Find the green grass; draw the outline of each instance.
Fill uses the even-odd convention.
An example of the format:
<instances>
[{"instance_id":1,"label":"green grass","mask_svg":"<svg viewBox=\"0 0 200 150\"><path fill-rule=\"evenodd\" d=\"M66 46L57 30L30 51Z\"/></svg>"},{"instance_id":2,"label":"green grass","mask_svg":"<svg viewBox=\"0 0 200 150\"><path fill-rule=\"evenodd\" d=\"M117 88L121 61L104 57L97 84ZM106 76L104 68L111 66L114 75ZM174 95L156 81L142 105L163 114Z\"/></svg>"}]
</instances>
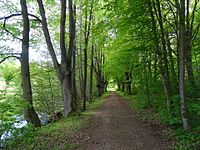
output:
<instances>
[{"instance_id":1,"label":"green grass","mask_svg":"<svg viewBox=\"0 0 200 150\"><path fill-rule=\"evenodd\" d=\"M157 121L161 119L157 116L160 115L148 109L148 107L147 96L145 95L123 95L125 94L119 91L117 91L117 94L125 98L126 101L128 101L130 107L135 113L136 111L136 114L141 120L146 121L155 120Z\"/></svg>"},{"instance_id":2,"label":"green grass","mask_svg":"<svg viewBox=\"0 0 200 150\"><path fill-rule=\"evenodd\" d=\"M117 94L123 97L128 101L130 106L132 110L136 111L147 108L148 106L147 100L147 96L145 95L125 95L121 92L117 91Z\"/></svg>"},{"instance_id":3,"label":"green grass","mask_svg":"<svg viewBox=\"0 0 200 150\"><path fill-rule=\"evenodd\" d=\"M148 109L147 96L143 95L125 95L121 92L116 92L123 97L128 101L129 105L133 111L135 111L138 117L146 123L149 124L154 125L158 124L159 126L161 125L165 130L161 131L159 134L170 141L171 141L172 145L172 149L177 150L194 150L199 149L200 143L200 126L199 126L195 128L190 128L190 130L186 132L183 131L182 127L182 123L180 123L175 126L173 125L174 121L176 124L177 120L173 120L178 118L170 118L168 114L167 109L163 106L165 106L165 99L161 96L152 96L152 101L151 101L154 107L153 106L151 110ZM169 122L171 121L172 123Z\"/></svg>"},{"instance_id":4,"label":"green grass","mask_svg":"<svg viewBox=\"0 0 200 150\"><path fill-rule=\"evenodd\" d=\"M76 131L82 128L88 127L90 124L90 119L94 111L95 110L99 108L103 103L105 99L108 95L108 93L107 93L102 96L102 97L91 102L87 104L87 110L79 115L80 116L72 114L67 117L60 120L54 123L48 124L40 128L35 131L29 131L25 136L16 138L8 149L21 150L31 150L35 149L36 150L40 149L57 150L66 149L70 150L75 148L77 146L72 144L69 141L69 137L73 135Z\"/></svg>"}]
</instances>

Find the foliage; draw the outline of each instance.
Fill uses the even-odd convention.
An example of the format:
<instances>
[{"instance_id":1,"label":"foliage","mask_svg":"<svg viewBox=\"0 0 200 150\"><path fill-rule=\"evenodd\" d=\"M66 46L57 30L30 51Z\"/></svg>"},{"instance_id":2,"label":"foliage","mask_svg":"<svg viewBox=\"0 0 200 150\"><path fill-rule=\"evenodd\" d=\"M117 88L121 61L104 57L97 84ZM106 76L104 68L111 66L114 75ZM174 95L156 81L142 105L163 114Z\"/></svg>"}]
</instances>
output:
<instances>
[{"instance_id":1,"label":"foliage","mask_svg":"<svg viewBox=\"0 0 200 150\"><path fill-rule=\"evenodd\" d=\"M177 129L179 130L176 130L177 137L177 141L180 141L176 143L174 143L173 148L176 150L181 149L185 150L190 149L197 149L199 147L200 143L200 138L199 134L200 130L198 129L192 130L188 132L185 132L181 129Z\"/></svg>"},{"instance_id":2,"label":"foliage","mask_svg":"<svg viewBox=\"0 0 200 150\"><path fill-rule=\"evenodd\" d=\"M1 70L0 73L2 78L1 79L1 84L0 103L0 125L1 123L0 130L0 135L1 135L6 131L8 131L13 128L12 126L15 121L14 117L13 116L17 114L21 114L23 109L23 106L26 104L22 101L20 93L19 81L20 81L18 72L19 68L14 66L14 64L10 63L9 64L1 66Z\"/></svg>"},{"instance_id":3,"label":"foliage","mask_svg":"<svg viewBox=\"0 0 200 150\"><path fill-rule=\"evenodd\" d=\"M45 125L33 132L33 130L27 130L25 135L15 138L13 142L12 143L11 148L15 147L15 149L53 149L51 148L58 149L73 149L79 145L74 145L70 143L69 138L72 135L78 130L82 128L88 127L90 120L91 117L95 109L99 108L103 103L108 94L107 93L103 95L103 97L89 103L88 104L87 111L84 112L78 115L76 114L72 114L68 117L67 118L63 118L57 122Z\"/></svg>"},{"instance_id":4,"label":"foliage","mask_svg":"<svg viewBox=\"0 0 200 150\"><path fill-rule=\"evenodd\" d=\"M51 65L51 64L47 62L46 64L40 64L42 65L35 63L31 63L31 78L33 91L34 101L35 106L38 111L45 113L50 115L51 114L55 112L61 111L62 105L62 101L61 97L60 86L57 79L55 71Z\"/></svg>"},{"instance_id":5,"label":"foliage","mask_svg":"<svg viewBox=\"0 0 200 150\"><path fill-rule=\"evenodd\" d=\"M149 110L148 107L147 97L144 95L128 96L124 96L123 93L119 92L117 93L121 95L127 99L132 109L137 112L137 114L141 119L150 123L159 122L162 124L160 125L170 126L172 130L167 131L168 133L163 132L162 134L164 138L169 139L173 143L172 148L176 150L183 149L187 150L188 149L196 149L200 144L200 137L199 135L200 131L199 126L199 122L193 123L192 122L193 126L188 132L185 132L181 127L181 122L179 108L178 109L179 105L178 103L179 97L175 96L174 97L174 101L178 104L173 104L176 106L175 110L178 111L174 114L179 114L177 117L171 117L166 108L164 103L161 103L165 100L160 98L162 97L161 96L155 97L151 97L154 102L152 110ZM189 110L193 108L189 105L188 104ZM194 107L199 105L197 103ZM196 115L197 114L193 115L196 116ZM196 120L198 119L193 119Z\"/></svg>"},{"instance_id":6,"label":"foliage","mask_svg":"<svg viewBox=\"0 0 200 150\"><path fill-rule=\"evenodd\" d=\"M199 0L191 1L186 1L187 8L186 13L179 13L179 5L181 1L167 0L169 1L157 0L148 0L144 1L138 0L77 0L73 1L73 8L76 8L76 13L74 12L73 16L76 21L75 34L75 42L72 41L75 58L68 58L71 53L68 47L70 44L71 36L69 13L67 12L65 28L63 30L66 34L65 38L67 50L63 56L60 50L61 33L60 28L60 11L62 1L50 0L43 1L46 14L47 24L58 64L63 64L54 67L46 45L44 36L42 30L42 25L39 15L39 8L36 1L27 0L28 12L35 16L29 16L30 22L30 64L31 80L33 96L33 105L37 112L45 113L50 115L55 112L63 110L63 106L61 85L62 78L57 74L64 74L63 77L72 71L75 79L76 89L74 99L78 104L78 111L82 106L82 99L87 99L93 97L97 97L101 88L105 91L106 82L112 81L111 86L118 85L118 90L126 94L134 94L134 96L128 96L131 107L135 110L149 110L152 115L148 114L143 118L158 119L160 123L170 127L177 131L178 140L181 144L189 142L189 146L193 138L198 139L194 130L199 131L200 103L199 85L200 77L199 64L200 58L199 47L200 49L199 36ZM0 135L6 131L11 129L14 122L13 115L22 114L22 110L26 106L22 100L22 96L20 71L20 67L14 59L10 59L10 61L3 61L0 65L0 122L1 126L0 131ZM0 1L1 16L0 17L0 61L7 57L18 58L21 56L19 52L21 48L22 24L22 17L18 15L6 19L6 15L19 14L20 10L20 1ZM23 141L29 143L33 140L40 141L35 136L42 135L42 139L47 136L52 137L52 141L54 136L65 138L64 132L68 133L66 123L71 130L70 122L74 125L76 129L86 120L88 111L81 118L72 116L68 119L63 119L57 124L49 125L49 130L45 127L35 132L30 132L30 138L26 134L27 140ZM181 15L184 15L186 28L185 36L187 41L185 42L187 50L185 60L180 57L180 45L182 36L180 36ZM186 103L180 102L179 89L180 60L186 63L183 67L187 69L181 73L186 76L182 92L185 92L186 98ZM180 129L183 122L180 117L188 117L191 131L185 133ZM94 73L94 79L89 83L90 71ZM63 57L70 60L70 65L65 65ZM74 66L68 70L70 72L61 72L67 68L72 66L72 61ZM182 115L181 110L189 113L186 115ZM93 94L89 96L89 91L91 87ZM70 89L73 81L68 81ZM89 104L88 108L89 110L94 106ZM57 134L64 130L63 134L57 136ZM91 25L90 36L88 26ZM87 83L85 92L84 82ZM48 145L48 143L44 143L40 146ZM71 147L66 143L66 148ZM55 125L55 136L53 133ZM95 7L91 9L92 4ZM181 108L184 105L186 109ZM92 49L94 53L92 56ZM47 134L43 133L45 130ZM39 147L42 149L46 147Z\"/></svg>"}]
</instances>

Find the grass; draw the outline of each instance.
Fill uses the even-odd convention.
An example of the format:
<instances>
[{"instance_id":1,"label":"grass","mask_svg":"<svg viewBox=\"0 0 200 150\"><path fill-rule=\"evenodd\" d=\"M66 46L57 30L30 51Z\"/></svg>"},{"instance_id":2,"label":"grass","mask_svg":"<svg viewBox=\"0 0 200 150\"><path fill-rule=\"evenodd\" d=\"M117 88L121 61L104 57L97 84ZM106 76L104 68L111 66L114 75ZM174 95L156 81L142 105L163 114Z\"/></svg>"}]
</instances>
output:
<instances>
[{"instance_id":1,"label":"grass","mask_svg":"<svg viewBox=\"0 0 200 150\"><path fill-rule=\"evenodd\" d=\"M125 95L121 92L116 92L120 95L125 98L128 102L132 110L136 112L137 116L146 123L153 127L152 129L159 134L169 141L172 145L172 149L177 150L193 150L200 149L200 125L196 128L192 128L188 131L187 132L183 131L182 127L182 123L175 126L170 124L170 119L166 110L163 108L164 104L163 102L164 100L161 96L156 98L152 96L152 101L154 105L154 107L150 110L148 109L147 96L145 95Z\"/></svg>"},{"instance_id":2,"label":"grass","mask_svg":"<svg viewBox=\"0 0 200 150\"><path fill-rule=\"evenodd\" d=\"M67 149L70 150L74 149L77 146L72 144L69 141L70 136L71 136L78 130L82 128L88 127L90 122L90 119L94 111L95 110L99 108L103 103L105 99L108 95L108 93L107 93L102 96L102 97L91 102L87 104L87 109L86 111L81 113L78 117L78 115L70 114L67 118L63 118L56 122L49 124L46 125L34 131L32 129L26 133L26 135L16 138L8 149L21 150L36 150L40 149L57 150Z\"/></svg>"},{"instance_id":3,"label":"grass","mask_svg":"<svg viewBox=\"0 0 200 150\"><path fill-rule=\"evenodd\" d=\"M117 94L123 97L129 102L131 109L135 111L139 111L139 110L147 108L148 105L147 100L147 96L145 95L124 95L122 92L118 91L117 90Z\"/></svg>"}]
</instances>

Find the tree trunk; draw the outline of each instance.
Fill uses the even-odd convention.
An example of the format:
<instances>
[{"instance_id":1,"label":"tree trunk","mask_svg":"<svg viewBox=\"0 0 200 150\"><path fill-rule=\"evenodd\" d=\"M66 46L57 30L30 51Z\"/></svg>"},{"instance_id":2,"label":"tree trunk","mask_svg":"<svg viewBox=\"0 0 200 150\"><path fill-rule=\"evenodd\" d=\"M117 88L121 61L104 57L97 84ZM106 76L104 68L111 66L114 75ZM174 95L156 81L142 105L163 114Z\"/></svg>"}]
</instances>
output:
<instances>
[{"instance_id":1,"label":"tree trunk","mask_svg":"<svg viewBox=\"0 0 200 150\"><path fill-rule=\"evenodd\" d=\"M149 82L148 69L146 67L147 64L145 62L145 70L144 68L145 79L146 91L148 104L149 110L151 107L151 99L149 89Z\"/></svg>"},{"instance_id":2,"label":"tree trunk","mask_svg":"<svg viewBox=\"0 0 200 150\"><path fill-rule=\"evenodd\" d=\"M26 102L27 103L26 107L24 111L25 118L27 121L27 122L31 123L36 127L40 127L41 125L39 118L37 114L34 109L32 99L32 91L30 77L29 58L29 34L30 28L28 14L26 2L26 0L20 0L21 8L22 8L23 26L23 37L22 44L21 63L21 72L22 82L23 98Z\"/></svg>"},{"instance_id":3,"label":"tree trunk","mask_svg":"<svg viewBox=\"0 0 200 150\"><path fill-rule=\"evenodd\" d=\"M102 95L104 91L105 87L104 84L105 86L104 80L105 82L102 70L103 68L102 69L103 63L103 56L101 48L97 51L97 49L95 50L96 52L96 56L94 57L96 60L95 62L96 66L94 68L95 73L96 77L97 84L96 88L97 86L98 95L99 97L102 96Z\"/></svg>"},{"instance_id":4,"label":"tree trunk","mask_svg":"<svg viewBox=\"0 0 200 150\"><path fill-rule=\"evenodd\" d=\"M54 67L56 70L57 75L60 80L61 78L61 71L60 64L58 63L56 55L54 50L53 45L51 41L50 33L49 32L46 18L45 11L42 0L37 0L39 7L40 14L42 19L42 27L44 34L45 38L49 53L50 53L54 66Z\"/></svg>"},{"instance_id":5,"label":"tree trunk","mask_svg":"<svg viewBox=\"0 0 200 150\"><path fill-rule=\"evenodd\" d=\"M73 4L72 0L68 0L69 8L69 40L70 38L69 45L69 51L72 52L72 57L72 61L69 61L71 60L69 57L68 60L69 60L67 65L67 67L68 65L69 67L72 62L71 80L71 84L72 88L71 86L72 96L72 107L73 111L76 111L78 106L76 105L78 105L76 99L76 81L75 77L76 73L75 75L76 67L75 69L76 63L76 56L75 41L76 25L76 18L75 20L76 14L76 8L75 4L73 9ZM70 58L69 52L68 55Z\"/></svg>"},{"instance_id":6,"label":"tree trunk","mask_svg":"<svg viewBox=\"0 0 200 150\"><path fill-rule=\"evenodd\" d=\"M90 30L93 10L93 0L92 1L90 9L89 18L88 22L87 20L88 18L87 7L84 9L86 9L85 12L85 41L84 56L84 74L83 89L83 111L87 110L86 109L86 101L87 97L86 93L87 81L87 61L88 63L87 58L88 60L87 56L87 52L89 40Z\"/></svg>"},{"instance_id":7,"label":"tree trunk","mask_svg":"<svg viewBox=\"0 0 200 150\"><path fill-rule=\"evenodd\" d=\"M82 3L80 6L80 11L79 9L80 13L80 23L79 28L80 32L79 37L80 35L79 42L79 79L80 85L79 83L80 89L80 96L82 100L83 96L83 66L82 62L83 64L82 55Z\"/></svg>"},{"instance_id":8,"label":"tree trunk","mask_svg":"<svg viewBox=\"0 0 200 150\"><path fill-rule=\"evenodd\" d=\"M155 57L154 64L154 71L153 80L156 81L157 79L157 72L158 68L157 67L158 57L156 52L154 52L154 59Z\"/></svg>"},{"instance_id":9,"label":"tree trunk","mask_svg":"<svg viewBox=\"0 0 200 150\"><path fill-rule=\"evenodd\" d=\"M125 85L123 81L122 83L122 92L126 91L125 90Z\"/></svg>"},{"instance_id":10,"label":"tree trunk","mask_svg":"<svg viewBox=\"0 0 200 150\"><path fill-rule=\"evenodd\" d=\"M61 79L63 95L64 105L64 115L67 116L70 111L71 113L71 109L72 95L71 88L72 78L71 80L72 72L72 50L74 49L69 49L68 54L66 48L66 42L65 44L66 38L65 39L66 17L66 0L62 0L61 3L61 12L60 29L60 40L61 58L61 67L62 79Z\"/></svg>"},{"instance_id":11,"label":"tree trunk","mask_svg":"<svg viewBox=\"0 0 200 150\"><path fill-rule=\"evenodd\" d=\"M193 23L192 25L193 21L190 25L190 7L189 9L190 2L191 1L187 0L186 15L186 34L185 32L186 40L186 49L185 53L186 67L188 76L188 80L190 84L193 89L193 90L197 90L197 88L194 75L193 71L192 56L192 33ZM195 4L196 6L196 1ZM193 15L195 14L191 14ZM195 16L191 16L193 17Z\"/></svg>"},{"instance_id":12,"label":"tree trunk","mask_svg":"<svg viewBox=\"0 0 200 150\"><path fill-rule=\"evenodd\" d=\"M176 90L174 91L178 91L178 84L177 77L174 65L174 60L172 54L172 50L170 41L169 37L169 33L166 33L166 38L168 50L168 54L170 62L170 68L172 76L172 79Z\"/></svg>"},{"instance_id":13,"label":"tree trunk","mask_svg":"<svg viewBox=\"0 0 200 150\"><path fill-rule=\"evenodd\" d=\"M48 49L52 59L58 78L60 81L61 89L63 98L64 106L64 114L66 117L71 110L71 100L72 96L71 95L69 83L70 84L72 83L69 81L70 77L70 69L68 69L72 66L67 66L67 56L65 42L65 31L66 13L66 0L62 1L61 2L61 12L60 31L60 39L61 57L61 66L58 62L53 46L49 32L47 22L44 8L42 0L37 0L39 7L40 14L42 18L42 27L47 45ZM72 56L72 53L68 53L68 55Z\"/></svg>"},{"instance_id":14,"label":"tree trunk","mask_svg":"<svg viewBox=\"0 0 200 150\"><path fill-rule=\"evenodd\" d=\"M172 106L173 108L172 93L171 84L169 72L168 66L167 51L166 46L165 33L163 23L163 19L161 18L163 18L160 6L160 0L156 0L156 2L158 10L157 9L158 13L158 20L160 27L161 33L162 49L162 53L163 57L162 58L164 70L164 74L165 76L164 78L165 90L167 101L168 108L170 113L173 114L173 110Z\"/></svg>"},{"instance_id":15,"label":"tree trunk","mask_svg":"<svg viewBox=\"0 0 200 150\"><path fill-rule=\"evenodd\" d=\"M90 100L92 100L92 96L93 84L93 69L94 71L93 67L94 68L93 62L94 64L93 60L94 50L94 39L92 39L92 47L91 52L91 56L90 60L91 58L90 72L90 85L89 96ZM92 38L94 38L93 36Z\"/></svg>"},{"instance_id":16,"label":"tree trunk","mask_svg":"<svg viewBox=\"0 0 200 150\"><path fill-rule=\"evenodd\" d=\"M97 85L98 93L98 97L101 97L102 95L102 76L101 71L99 68L97 75Z\"/></svg>"},{"instance_id":17,"label":"tree trunk","mask_svg":"<svg viewBox=\"0 0 200 150\"><path fill-rule=\"evenodd\" d=\"M71 99L72 99L70 91L68 84L69 83L67 77L66 76L62 79L61 84L62 94L64 101L64 115L67 116L70 111L71 113Z\"/></svg>"},{"instance_id":18,"label":"tree trunk","mask_svg":"<svg viewBox=\"0 0 200 150\"><path fill-rule=\"evenodd\" d=\"M88 16L87 11L87 6L85 9L85 41L84 56L84 72L83 87L83 111L87 110L86 109L86 98L87 100L86 95L87 97L86 93L87 81L87 54L88 42L87 33L88 35L87 31L88 33L87 28L87 21L88 17L86 16Z\"/></svg>"},{"instance_id":19,"label":"tree trunk","mask_svg":"<svg viewBox=\"0 0 200 150\"><path fill-rule=\"evenodd\" d=\"M185 55L186 62L186 66L188 78L188 80L190 84L193 89L194 90L198 89L197 88L194 75L193 71L192 58L192 48L190 43L189 45L189 41L190 39L186 36L187 41L186 46L186 57Z\"/></svg>"},{"instance_id":20,"label":"tree trunk","mask_svg":"<svg viewBox=\"0 0 200 150\"><path fill-rule=\"evenodd\" d=\"M180 21L180 31L179 35L180 39L180 51L179 74L179 89L180 99L181 109L181 113L183 124L183 126L184 130L188 130L189 126L188 123L188 119L186 107L185 100L186 100L185 95L185 63L185 55L186 47L185 43L186 43L185 24L185 0L180 0L180 15L179 13Z\"/></svg>"},{"instance_id":21,"label":"tree trunk","mask_svg":"<svg viewBox=\"0 0 200 150\"><path fill-rule=\"evenodd\" d=\"M153 36L155 48L155 53L157 54L158 58L158 63L159 65L162 78L163 85L165 93L167 99L167 103L168 109L171 115L172 113L172 99L171 86L169 78L168 66L166 54L166 45L164 36L164 32L162 20L161 18L162 18L160 7L159 0L156 1L159 9L158 11L159 15L158 14L155 16L158 16L159 24L162 29L161 28L162 34L162 41L163 51L162 51L160 50L158 36L156 22L154 16L152 5L151 1L150 0L146 1L148 2L149 12L151 17L152 23ZM154 9L157 14L157 9L156 9L154 1L153 2ZM164 63L166 64L163 64L163 56L162 58L163 53L164 51L165 56L164 57Z\"/></svg>"},{"instance_id":22,"label":"tree trunk","mask_svg":"<svg viewBox=\"0 0 200 150\"><path fill-rule=\"evenodd\" d=\"M128 72L125 72L125 74L126 82L125 80L126 86L125 84L126 89L126 93L129 95L131 95L131 75L130 71L126 71Z\"/></svg>"}]
</instances>

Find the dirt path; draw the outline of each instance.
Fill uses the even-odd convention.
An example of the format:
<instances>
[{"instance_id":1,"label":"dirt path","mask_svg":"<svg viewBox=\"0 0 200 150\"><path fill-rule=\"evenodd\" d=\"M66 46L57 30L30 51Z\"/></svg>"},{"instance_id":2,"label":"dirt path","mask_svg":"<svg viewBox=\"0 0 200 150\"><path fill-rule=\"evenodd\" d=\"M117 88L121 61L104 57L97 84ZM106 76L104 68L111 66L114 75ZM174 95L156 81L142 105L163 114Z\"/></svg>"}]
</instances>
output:
<instances>
[{"instance_id":1,"label":"dirt path","mask_svg":"<svg viewBox=\"0 0 200 150\"><path fill-rule=\"evenodd\" d=\"M74 143L82 145L77 149L82 150L165 150L169 149L163 141L152 131L142 122L137 119L134 114L130 109L126 101L121 97L112 92L102 107L102 108L96 111L91 122L91 127L80 131L76 134L74 138Z\"/></svg>"}]
</instances>

